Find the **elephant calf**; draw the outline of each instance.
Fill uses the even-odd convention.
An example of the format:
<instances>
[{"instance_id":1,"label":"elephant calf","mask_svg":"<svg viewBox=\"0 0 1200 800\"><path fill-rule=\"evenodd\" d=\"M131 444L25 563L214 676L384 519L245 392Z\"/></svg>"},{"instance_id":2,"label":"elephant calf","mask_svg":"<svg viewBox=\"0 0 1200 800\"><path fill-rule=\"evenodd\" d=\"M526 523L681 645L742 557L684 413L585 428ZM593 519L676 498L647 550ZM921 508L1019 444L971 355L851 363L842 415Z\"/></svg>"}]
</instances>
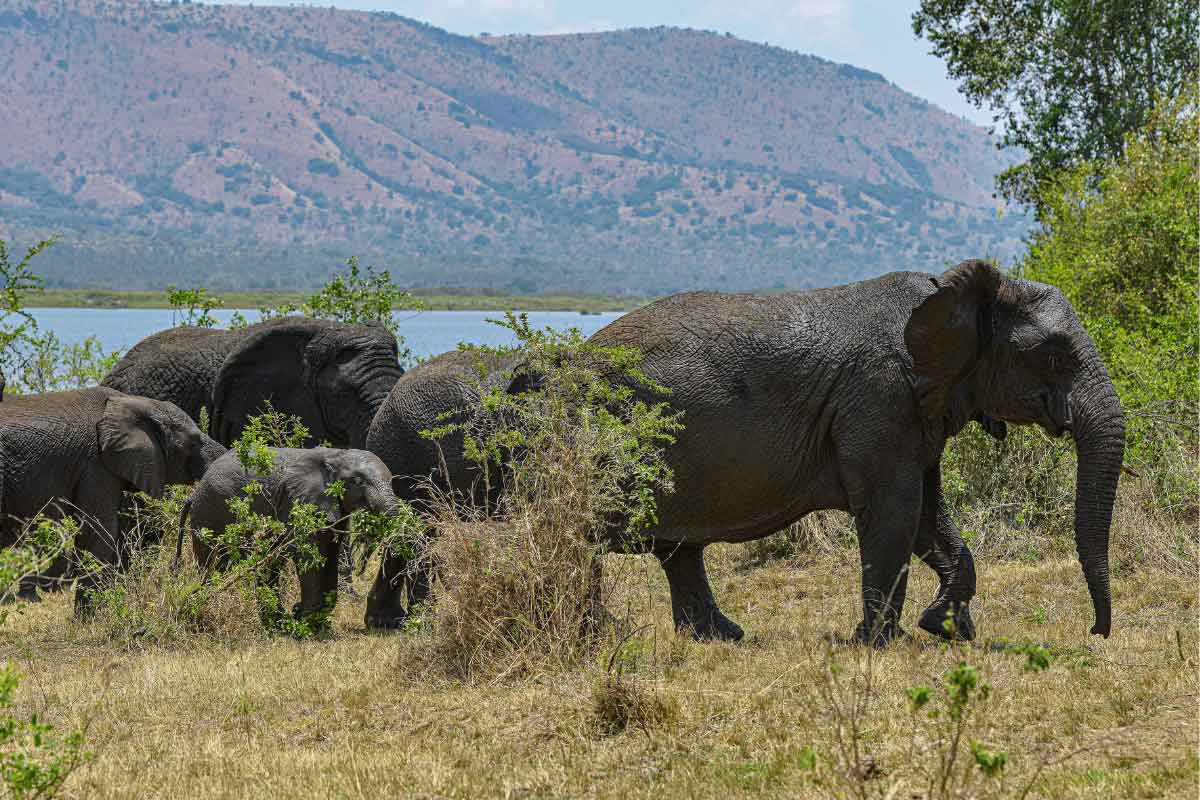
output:
<instances>
[{"instance_id":1,"label":"elephant calf","mask_svg":"<svg viewBox=\"0 0 1200 800\"><path fill-rule=\"evenodd\" d=\"M247 471L232 450L212 464L183 508L176 558L178 564L185 532L190 526L194 556L199 564L210 569L226 560L213 544L236 519L228 501L244 496L247 485L257 481L263 489L252 496L251 511L286 522L295 504L315 504L329 525L316 533L314 543L322 560L316 565L299 571L301 599L296 611L302 617L321 619L331 612L337 600L339 554L347 517L358 509L393 515L397 499L391 487L392 474L378 457L365 450L322 448L305 449L273 448L274 468L268 475L259 476ZM273 589L279 577L278 566L270 565L265 580ZM329 486L339 481L344 491L331 494ZM197 535L202 528L211 532L209 536Z\"/></svg>"},{"instance_id":2,"label":"elephant calf","mask_svg":"<svg viewBox=\"0 0 1200 800\"><path fill-rule=\"evenodd\" d=\"M96 388L7 398L0 409L0 545L10 545L18 539L23 521L42 512L73 515L82 525L76 547L94 556L101 564L122 567L127 542L120 526L118 513L123 491L141 491L160 498L166 485L189 483L201 478L208 466L226 451L222 446L202 433L190 418L170 402L130 396L109 388ZM77 613L88 609L88 590L96 586L101 576L91 574L81 577L75 599ZM21 585L21 597L36 600L35 581L26 579Z\"/></svg>"}]
</instances>

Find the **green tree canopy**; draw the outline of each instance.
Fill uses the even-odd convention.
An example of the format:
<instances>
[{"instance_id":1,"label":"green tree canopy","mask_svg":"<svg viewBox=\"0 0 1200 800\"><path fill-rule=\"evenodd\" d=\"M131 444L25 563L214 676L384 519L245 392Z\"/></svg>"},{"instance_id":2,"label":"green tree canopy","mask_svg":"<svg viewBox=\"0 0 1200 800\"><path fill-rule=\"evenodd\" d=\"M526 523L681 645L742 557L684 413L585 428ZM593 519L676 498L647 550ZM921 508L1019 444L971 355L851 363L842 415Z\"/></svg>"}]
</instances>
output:
<instances>
[{"instance_id":1,"label":"green tree canopy","mask_svg":"<svg viewBox=\"0 0 1200 800\"><path fill-rule=\"evenodd\" d=\"M990 108L1003 133L1002 144L1026 150L1029 160L1002 173L997 184L1007 197L1037 206L1038 187L1061 170L1086 162L1100 162L1122 154L1126 135L1144 127L1156 102L1173 100L1195 77L1198 61L1197 24L1200 19L1200 0L923 0L912 19L914 32L933 43L933 53L947 61L949 76L961 82L960 89L975 106Z\"/></svg>"}]
</instances>

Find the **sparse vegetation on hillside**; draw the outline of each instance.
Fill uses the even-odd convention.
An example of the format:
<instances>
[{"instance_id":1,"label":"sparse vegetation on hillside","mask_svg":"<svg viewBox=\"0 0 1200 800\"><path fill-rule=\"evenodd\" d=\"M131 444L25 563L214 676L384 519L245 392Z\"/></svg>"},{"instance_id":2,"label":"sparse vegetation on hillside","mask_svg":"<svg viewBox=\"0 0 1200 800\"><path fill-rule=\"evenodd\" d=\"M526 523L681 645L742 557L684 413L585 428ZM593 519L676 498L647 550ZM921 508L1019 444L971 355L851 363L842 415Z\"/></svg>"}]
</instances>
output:
<instances>
[{"instance_id":1,"label":"sparse vegetation on hillside","mask_svg":"<svg viewBox=\"0 0 1200 800\"><path fill-rule=\"evenodd\" d=\"M388 268L406 287L463 286L521 294L557 292L648 296L689 288L772 289L835 284L897 268L934 268L974 253L1014 254L1028 222L1021 215L997 215L991 177L1010 163L980 130L901 91L875 73L709 33L663 28L581 36L466 39L401 17L299 8L85 1L66 8L42 0L1 0L6 47L0 58L31 149L12 139L0 141L1 235L25 239L51 229L67 235L42 261L49 285L128 289L191 284L198 271L212 291L310 288L323 284L328 262L356 252Z\"/></svg>"}]
</instances>

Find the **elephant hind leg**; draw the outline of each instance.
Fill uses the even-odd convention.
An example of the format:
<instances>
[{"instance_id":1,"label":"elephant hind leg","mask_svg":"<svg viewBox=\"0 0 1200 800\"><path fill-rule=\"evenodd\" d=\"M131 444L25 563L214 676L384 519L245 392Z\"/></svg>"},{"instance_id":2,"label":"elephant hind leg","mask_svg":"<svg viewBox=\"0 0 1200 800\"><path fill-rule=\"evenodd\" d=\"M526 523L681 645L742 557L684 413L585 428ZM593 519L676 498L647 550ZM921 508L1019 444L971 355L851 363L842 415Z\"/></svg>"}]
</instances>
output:
<instances>
[{"instance_id":1,"label":"elephant hind leg","mask_svg":"<svg viewBox=\"0 0 1200 800\"><path fill-rule=\"evenodd\" d=\"M924 475L923 508L914 551L939 577L939 590L933 601L922 614L918 624L921 629L941 638L971 640L975 638L975 626L968 606L976 591L976 575L973 557L947 510L941 491L939 467L933 467Z\"/></svg>"},{"instance_id":2,"label":"elephant hind leg","mask_svg":"<svg viewBox=\"0 0 1200 800\"><path fill-rule=\"evenodd\" d=\"M718 608L708 580L703 559L703 547L682 544L677 546L668 545L656 548L654 552L666 574L670 590L674 623L677 631L689 630L696 639L718 639L738 642L744 635L742 628L726 617Z\"/></svg>"}]
</instances>

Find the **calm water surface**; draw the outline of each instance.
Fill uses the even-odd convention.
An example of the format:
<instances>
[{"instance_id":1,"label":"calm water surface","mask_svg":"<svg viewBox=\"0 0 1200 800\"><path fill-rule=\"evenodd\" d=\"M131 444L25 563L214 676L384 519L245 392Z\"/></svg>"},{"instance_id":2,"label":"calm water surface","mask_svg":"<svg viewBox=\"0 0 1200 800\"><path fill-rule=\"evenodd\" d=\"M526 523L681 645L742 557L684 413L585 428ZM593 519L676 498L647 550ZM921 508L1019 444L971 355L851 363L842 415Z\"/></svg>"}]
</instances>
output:
<instances>
[{"instance_id":1,"label":"calm water surface","mask_svg":"<svg viewBox=\"0 0 1200 800\"><path fill-rule=\"evenodd\" d=\"M96 336L106 350L127 350L143 338L173 325L173 312L165 309L104 309L47 308L30 310L42 329L52 331L64 342L78 342L89 336ZM503 318L503 313L488 311L428 311L420 313L406 312L397 314L400 332L416 357L427 357L454 349L461 341L496 346L515 343L513 337L507 329L488 323L488 319ZM588 336L621 315L616 313L586 315L575 312L528 312L530 323L537 328L549 327L564 331L574 326ZM224 326L233 315L233 309L214 312ZM252 322L259 318L257 311L242 310L242 314Z\"/></svg>"}]
</instances>

